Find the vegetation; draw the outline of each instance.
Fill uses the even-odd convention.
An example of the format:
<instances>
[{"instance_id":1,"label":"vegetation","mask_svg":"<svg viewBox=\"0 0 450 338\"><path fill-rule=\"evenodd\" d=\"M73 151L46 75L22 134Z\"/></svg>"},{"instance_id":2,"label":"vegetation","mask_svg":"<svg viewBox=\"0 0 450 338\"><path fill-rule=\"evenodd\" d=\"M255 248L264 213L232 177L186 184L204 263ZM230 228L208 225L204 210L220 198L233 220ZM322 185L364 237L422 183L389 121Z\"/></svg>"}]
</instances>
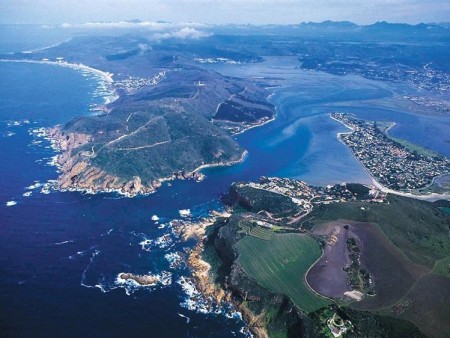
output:
<instances>
[{"instance_id":1,"label":"vegetation","mask_svg":"<svg viewBox=\"0 0 450 338\"><path fill-rule=\"evenodd\" d=\"M387 238L413 262L433 268L436 261L450 256L450 244L449 237L450 216L430 203L393 195L388 195L388 203L380 204L361 202L338 203L321 206L311 213L316 217L310 221L316 224L331 220L346 219L364 222L372 222L377 223Z\"/></svg>"},{"instance_id":2,"label":"vegetation","mask_svg":"<svg viewBox=\"0 0 450 338\"><path fill-rule=\"evenodd\" d=\"M378 315L368 312L356 311L347 307L338 307L333 305L319 310L308 315L312 320L313 325L306 328L305 337L332 337L326 323L329 318L336 314L344 321L350 321L352 325L352 329L345 333L344 337L348 338L359 337L375 338L384 337L382 338L395 337L424 338L425 336L420 330L407 320Z\"/></svg>"},{"instance_id":3,"label":"vegetation","mask_svg":"<svg viewBox=\"0 0 450 338\"><path fill-rule=\"evenodd\" d=\"M273 234L273 231L270 230L259 226L254 226L251 228L250 229L248 234L255 237L263 240L268 241L272 238Z\"/></svg>"},{"instance_id":4,"label":"vegetation","mask_svg":"<svg viewBox=\"0 0 450 338\"><path fill-rule=\"evenodd\" d=\"M351 237L347 239L347 248L351 262L349 266L345 269L349 276L350 284L352 288L364 293L370 288L370 275L365 269L361 267L360 262L360 256L361 252L357 242L355 238Z\"/></svg>"},{"instance_id":5,"label":"vegetation","mask_svg":"<svg viewBox=\"0 0 450 338\"><path fill-rule=\"evenodd\" d=\"M248 275L253 277L260 284L277 293L286 294L298 307L306 312L310 312L318 309L329 303L329 301L313 293L306 284L304 277L308 269L321 254L321 249L319 244L308 235L294 234L274 234L269 241L250 236L247 236L241 239L236 245L239 256L237 263L245 270Z\"/></svg>"},{"instance_id":6,"label":"vegetation","mask_svg":"<svg viewBox=\"0 0 450 338\"><path fill-rule=\"evenodd\" d=\"M273 107L269 107L269 109L266 107L262 108L256 107L249 107L239 102L229 100L220 105L214 118L218 120L225 120L233 122L243 122L254 123L264 118L269 119L273 117Z\"/></svg>"},{"instance_id":7,"label":"vegetation","mask_svg":"<svg viewBox=\"0 0 450 338\"><path fill-rule=\"evenodd\" d=\"M290 197L265 190L249 187L251 186L241 186L238 184L233 184L230 189L227 195L223 197L224 202L229 205L236 206L248 211L256 213L263 211L270 213L275 217L286 217L296 213L300 210L298 205L294 203Z\"/></svg>"},{"instance_id":8,"label":"vegetation","mask_svg":"<svg viewBox=\"0 0 450 338\"><path fill-rule=\"evenodd\" d=\"M450 208L448 207L441 207L440 209L449 214L450 214Z\"/></svg>"},{"instance_id":9,"label":"vegetation","mask_svg":"<svg viewBox=\"0 0 450 338\"><path fill-rule=\"evenodd\" d=\"M436 274L442 275L442 276L450 278L450 256L436 262L435 266L433 270Z\"/></svg>"},{"instance_id":10,"label":"vegetation","mask_svg":"<svg viewBox=\"0 0 450 338\"><path fill-rule=\"evenodd\" d=\"M399 317L412 322L429 336L443 337L450 335L450 326L446 319L450 314L448 306L450 299L450 244L449 237L450 216L439 208L446 207L446 202L430 203L402 197L389 195L386 204L378 204L359 202L326 205L313 212L316 217L310 221L318 225L326 220L348 219L357 221L372 222L370 227L363 231L353 227L357 234L364 237L363 253L364 262L375 282L376 297L366 297L363 301L350 304L354 309L363 310L382 311L383 315L393 316L391 326L391 330L397 330L402 322L395 322ZM385 241L395 244L396 250L392 250ZM377 235L377 227L382 230L383 236ZM373 325L364 320L361 325Z\"/></svg>"},{"instance_id":11,"label":"vegetation","mask_svg":"<svg viewBox=\"0 0 450 338\"><path fill-rule=\"evenodd\" d=\"M95 154L89 158L83 158L91 161L93 165L121 178L128 179L138 175L144 182L170 176L177 171L192 171L204 163L214 163L235 161L239 159L243 151L227 134L213 125L200 115L173 108L168 108L159 111L152 106L143 104L131 105L127 108L119 108L113 111L106 117L101 118L97 117L82 119L68 123L65 127L66 132L90 133L94 134L103 131L100 135L95 137L94 141L85 145L81 150L90 149L93 145Z\"/></svg>"},{"instance_id":12,"label":"vegetation","mask_svg":"<svg viewBox=\"0 0 450 338\"><path fill-rule=\"evenodd\" d=\"M396 144L401 146L413 153L416 153L420 155L434 157L439 155L437 153L425 148L411 142L407 141L403 139L397 138L389 134L389 128L391 128L395 124L391 122L378 121L376 122L375 123L376 127L382 132L389 138L395 142Z\"/></svg>"},{"instance_id":13,"label":"vegetation","mask_svg":"<svg viewBox=\"0 0 450 338\"><path fill-rule=\"evenodd\" d=\"M284 223L279 219L292 217L296 212L291 199L285 196L249 185L234 184L224 199L234 208L232 217L217 223L207 240L216 253L213 264L219 265L217 281L230 291L241 306L252 314L249 318L254 321L254 330L265 328L271 337L303 336L308 337L327 337L331 332L324 316L317 313L331 306L331 317L341 318L343 323L348 323L345 337L395 337L404 332L411 337L424 337L418 328L427 334L445 336L449 330L443 318L449 314L445 307L450 295L447 273L449 249L444 240L448 237L449 216L439 208L448 207L446 203L429 203L402 197L388 195L384 203L375 203L362 200L368 193L368 189L359 185L348 185L348 189L357 196L357 200L319 205L301 222L310 226L306 229L290 228L289 223ZM305 274L321 255L321 244L312 238L317 225L341 219L348 219L349 241L344 244L351 261L349 272L354 289L358 289L367 294L364 300L344 303L351 307L338 308L339 298L333 302L314 293L305 282ZM427 323L422 323L417 316L427 316ZM369 273L374 284L369 283ZM440 285L437 291L433 284Z\"/></svg>"},{"instance_id":14,"label":"vegetation","mask_svg":"<svg viewBox=\"0 0 450 338\"><path fill-rule=\"evenodd\" d=\"M426 334L431 337L450 337L450 323L448 319L450 315L450 308L448 305L450 302L450 279L434 273L430 273L419 280L404 299L400 303L406 304L403 308L396 312L396 306L386 309L383 313L411 321Z\"/></svg>"}]
</instances>

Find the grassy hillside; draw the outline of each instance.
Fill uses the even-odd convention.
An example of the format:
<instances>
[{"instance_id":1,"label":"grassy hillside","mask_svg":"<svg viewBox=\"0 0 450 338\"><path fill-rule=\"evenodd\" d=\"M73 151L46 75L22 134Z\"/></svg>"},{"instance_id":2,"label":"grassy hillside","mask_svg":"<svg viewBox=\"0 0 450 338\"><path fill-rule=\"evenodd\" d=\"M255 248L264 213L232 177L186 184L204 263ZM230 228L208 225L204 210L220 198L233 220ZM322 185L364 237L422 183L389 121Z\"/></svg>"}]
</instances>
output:
<instances>
[{"instance_id":1,"label":"grassy hillside","mask_svg":"<svg viewBox=\"0 0 450 338\"><path fill-rule=\"evenodd\" d=\"M428 336L433 337L447 337L450 333L450 326L448 325L450 293L449 263L450 255L450 216L434 204L397 196L388 196L388 203L382 204L376 204L360 202L342 203L323 206L314 212L312 222L317 224L332 220L343 219L377 223L369 230L374 231L378 226L388 241L392 243L408 260L403 259L399 254L390 258L388 253L393 251L379 246L384 242L382 238L376 239L365 238L366 242L364 248L366 252L363 262L374 276L375 288L381 288L375 297L359 303L355 303L350 306L360 310L365 309L396 318L402 318L412 322ZM411 260L415 266L407 261Z\"/></svg>"},{"instance_id":2,"label":"grassy hillside","mask_svg":"<svg viewBox=\"0 0 450 338\"><path fill-rule=\"evenodd\" d=\"M313 213L312 223L341 219L378 223L381 229L391 242L401 250L413 262L433 268L436 261L450 256L450 216L430 203L393 195L388 195L388 203L382 204L375 204L360 202L330 204L316 209Z\"/></svg>"},{"instance_id":3,"label":"grassy hillside","mask_svg":"<svg viewBox=\"0 0 450 338\"><path fill-rule=\"evenodd\" d=\"M321 249L319 244L308 235L292 234L275 234L267 241L251 236L247 236L240 240L236 245L239 255L237 262L241 267L261 285L277 293L286 294L298 307L306 312L312 312L328 304L329 301L316 295L307 287L304 277L308 269L321 254Z\"/></svg>"},{"instance_id":4,"label":"grassy hillside","mask_svg":"<svg viewBox=\"0 0 450 338\"><path fill-rule=\"evenodd\" d=\"M345 334L351 337L399 337L403 331L409 337L423 337L423 333L431 337L445 337L449 333L447 304L450 298L450 284L448 264L450 257L450 243L449 239L450 217L443 209L449 206L445 203L430 203L403 197L389 195L382 204L360 200L319 205L302 221L300 227L289 229L287 223L270 216L290 218L297 211L290 198L243 184L235 183L223 199L234 208L233 215L225 222L216 225L215 234L210 240L217 252L221 262L222 282L226 289L231 291L236 300L252 312L260 325L266 328L272 336L290 336L291 331L286 330L285 315L296 309L298 313L291 323L297 330L292 336L316 337L328 335L326 323L330 316L320 315L326 307L349 319L354 324L354 330ZM345 234L357 240L361 267L367 271L371 279L370 293L360 301L351 301L340 294L332 301L318 295L305 283L305 274L321 255L321 245L313 237L321 238L326 249L340 243L345 243L338 269L342 270L347 263L346 238L339 235ZM347 290L348 275L333 274L336 270L330 269L330 278L319 281L333 285L341 281L344 286L342 293ZM336 251L323 262L319 262L320 274L324 271L324 265L336 265ZM350 185L349 189L360 196L366 196L368 190L358 185ZM279 316L284 295L293 305ZM266 222L272 226L264 226L257 222Z\"/></svg>"}]
</instances>

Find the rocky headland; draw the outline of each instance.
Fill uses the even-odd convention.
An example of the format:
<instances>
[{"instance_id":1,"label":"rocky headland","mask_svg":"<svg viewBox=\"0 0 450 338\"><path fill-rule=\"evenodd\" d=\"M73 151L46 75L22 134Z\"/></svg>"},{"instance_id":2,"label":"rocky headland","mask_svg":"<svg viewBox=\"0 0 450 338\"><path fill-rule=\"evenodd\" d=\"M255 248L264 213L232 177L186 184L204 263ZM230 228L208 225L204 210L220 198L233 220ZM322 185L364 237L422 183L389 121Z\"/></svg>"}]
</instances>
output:
<instances>
[{"instance_id":1,"label":"rocky headland","mask_svg":"<svg viewBox=\"0 0 450 338\"><path fill-rule=\"evenodd\" d=\"M128 196L145 195L153 192L165 181L179 179L202 180L201 169L213 166L231 165L244 160L246 152L232 137L233 133L264 124L275 118L275 108L268 100L267 81L225 76L206 68L191 54L180 49L175 52L172 47L165 49L159 46L157 52L151 48L141 53L132 52L133 58L121 58L123 49L131 48L137 42L133 37L124 37L99 39L83 38L73 39L63 44L24 55L16 54L9 56L14 60L24 60L28 62L45 62L96 73L114 95L115 101L110 100L105 107L97 107L95 115L81 116L46 131L47 135L60 152L55 161L61 171L54 188L94 193L99 192L116 192ZM254 55L243 56L241 51L235 51L241 62L254 62ZM83 49L83 53L73 52Z\"/></svg>"},{"instance_id":2,"label":"rocky headland","mask_svg":"<svg viewBox=\"0 0 450 338\"><path fill-rule=\"evenodd\" d=\"M131 197L140 194L148 194L153 192L161 185L161 181L154 181L143 183L140 177L136 176L128 180L123 180L119 176L113 175L91 163L89 158L93 155L87 151L78 152L77 148L85 145L92 141L92 135L73 132L64 132L60 125L47 130L47 136L52 140L54 145L60 152L56 157L55 163L58 167L59 171L56 188L63 190L91 192L93 193L102 192L117 192Z\"/></svg>"}]
</instances>

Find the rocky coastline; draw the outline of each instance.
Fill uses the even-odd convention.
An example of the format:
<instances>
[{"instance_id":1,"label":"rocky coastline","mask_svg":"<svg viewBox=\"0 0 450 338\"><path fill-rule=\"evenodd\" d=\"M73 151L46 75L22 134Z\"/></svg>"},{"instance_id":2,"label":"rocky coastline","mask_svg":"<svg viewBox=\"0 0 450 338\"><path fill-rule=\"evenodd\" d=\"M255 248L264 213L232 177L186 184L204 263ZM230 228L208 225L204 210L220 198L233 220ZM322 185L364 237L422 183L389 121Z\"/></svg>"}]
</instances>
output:
<instances>
[{"instance_id":1,"label":"rocky coastline","mask_svg":"<svg viewBox=\"0 0 450 338\"><path fill-rule=\"evenodd\" d=\"M143 181L140 176L135 176L130 179L124 179L109 173L96 166L91 163L90 159L93 155L94 149L90 151L78 151L78 148L84 146L93 141L92 135L64 131L62 127L59 125L45 130L45 136L51 141L53 148L60 153L55 157L53 162L58 168L59 175L53 187L54 189L64 191L79 191L88 193L114 192L129 197L133 197L139 195L147 195L155 192L165 181L190 179L197 181L202 181L205 177L200 171L205 168L211 167L232 165L241 162L245 159L247 153L245 150L240 159L229 163L214 163L202 165L191 172L187 172L183 171L175 172L169 177L160 178L156 180L148 181Z\"/></svg>"},{"instance_id":2,"label":"rocky coastline","mask_svg":"<svg viewBox=\"0 0 450 338\"><path fill-rule=\"evenodd\" d=\"M191 272L191 279L196 288L207 302L207 306L211 311L214 307L221 308L226 304L231 304L235 310L241 314L243 319L247 324L246 331L250 331L255 337L268 338L269 336L263 322L263 318L254 313L243 302L238 300L234 291L225 287L216 281L212 270L216 268L215 264L208 262L204 256L205 249L208 244L210 237L206 235L207 229L215 226L216 222L225 220L231 216L229 210L222 212L213 211L211 217L204 219L198 223L182 222L177 222L173 224L174 232L178 234L182 239L186 241L193 238L197 240L196 245L189 251L186 263Z\"/></svg>"},{"instance_id":3,"label":"rocky coastline","mask_svg":"<svg viewBox=\"0 0 450 338\"><path fill-rule=\"evenodd\" d=\"M235 311L239 312L246 325L245 330L258 338L269 338L274 327L288 326L298 332L304 318L300 318L298 311L289 299L282 295L272 293L258 284L250 277L235 263L236 253L233 247L237 239L236 234L227 227L228 222L234 222L229 219L234 217L230 210L224 213L218 213L198 224L193 224L195 231L191 231L191 224L182 224L176 227L175 231L180 234L183 239L196 238L198 242L188 255L187 264L191 271L191 278L196 288L208 302L208 306L212 309L215 305L218 309L224 304L232 304ZM278 310L276 322L268 322L267 316L266 303ZM219 256L212 260L208 253L212 250ZM228 271L225 276L221 276L220 269Z\"/></svg>"},{"instance_id":4,"label":"rocky coastline","mask_svg":"<svg viewBox=\"0 0 450 338\"><path fill-rule=\"evenodd\" d=\"M227 218L231 216L227 211L223 212L219 212L213 211L211 217L205 218L198 222L194 223L181 221L172 223L173 231L185 241L191 239L195 239L197 242L195 246L188 252L187 265L191 271L193 280L196 287L204 296L219 305L225 300L229 301L230 299L223 289L214 282L211 273L212 265L204 260L202 256L205 246L205 242L207 238L206 234L207 228L213 225L220 218ZM211 307L212 303L208 305Z\"/></svg>"},{"instance_id":5,"label":"rocky coastline","mask_svg":"<svg viewBox=\"0 0 450 338\"><path fill-rule=\"evenodd\" d=\"M135 177L131 180L125 181L116 176L107 173L101 169L92 165L89 160L90 155L89 152L77 152L76 149L92 141L92 136L85 134L70 132L64 132L60 125L46 130L46 135L51 141L55 150L60 152L56 157L54 163L58 167L59 175L54 187L56 189L64 191L79 191L92 193L105 192L115 192L132 197L141 194L148 194L154 192L156 188L160 186L161 182L154 182L150 185L145 185L139 177Z\"/></svg>"}]
</instances>

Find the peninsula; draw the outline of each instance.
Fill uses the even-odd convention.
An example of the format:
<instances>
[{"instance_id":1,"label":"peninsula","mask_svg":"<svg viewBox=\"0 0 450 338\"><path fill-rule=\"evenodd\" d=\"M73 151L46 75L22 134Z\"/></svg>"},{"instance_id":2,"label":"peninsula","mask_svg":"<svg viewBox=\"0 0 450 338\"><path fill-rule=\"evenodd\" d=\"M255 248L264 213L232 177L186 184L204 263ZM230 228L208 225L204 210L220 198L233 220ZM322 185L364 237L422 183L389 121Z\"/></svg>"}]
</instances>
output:
<instances>
[{"instance_id":1,"label":"peninsula","mask_svg":"<svg viewBox=\"0 0 450 338\"><path fill-rule=\"evenodd\" d=\"M449 215L437 204L384 193L374 188L356 184L345 184L326 187L314 187L293 179L263 177L258 183L242 182L233 184L222 200L230 207L231 216L218 218L192 256L189 264L193 270L193 278L210 299L233 301L245 318L249 328L256 337L339 337L385 336L434 337L446 336L450 331L450 327L446 324L450 294L447 265L450 254L450 248L447 244Z\"/></svg>"},{"instance_id":2,"label":"peninsula","mask_svg":"<svg viewBox=\"0 0 450 338\"><path fill-rule=\"evenodd\" d=\"M169 42L155 49L151 48L155 41L127 36L98 38L93 37L75 38L60 45L26 54L18 53L7 56L13 61L41 62L92 70L107 72L109 89L116 93L117 99L103 107L95 107L95 114L76 118L61 125L46 130L46 134L60 152L55 161L60 171L55 188L63 190L73 190L89 192L116 192L129 196L151 193L165 181L176 179L189 179L200 180L204 177L199 171L204 167L229 165L242 161L247 153L231 136L274 119L275 107L266 100L269 94L263 81L228 77L207 69L197 61L198 53L194 54L178 41ZM258 61L257 57L236 52L235 59L244 62ZM230 51L204 50L202 57L220 57L222 52L233 55ZM80 55L77 51L84 50Z\"/></svg>"},{"instance_id":3,"label":"peninsula","mask_svg":"<svg viewBox=\"0 0 450 338\"><path fill-rule=\"evenodd\" d=\"M332 113L331 117L348 127L352 131L347 133L339 133L338 138L351 149L354 155L380 185L395 191L417 195L422 195L432 193L449 193L449 188L444 177L450 175L450 160L446 157L421 148L391 137L386 133L392 125L387 126L383 123L361 120L350 114L344 113Z\"/></svg>"}]
</instances>

